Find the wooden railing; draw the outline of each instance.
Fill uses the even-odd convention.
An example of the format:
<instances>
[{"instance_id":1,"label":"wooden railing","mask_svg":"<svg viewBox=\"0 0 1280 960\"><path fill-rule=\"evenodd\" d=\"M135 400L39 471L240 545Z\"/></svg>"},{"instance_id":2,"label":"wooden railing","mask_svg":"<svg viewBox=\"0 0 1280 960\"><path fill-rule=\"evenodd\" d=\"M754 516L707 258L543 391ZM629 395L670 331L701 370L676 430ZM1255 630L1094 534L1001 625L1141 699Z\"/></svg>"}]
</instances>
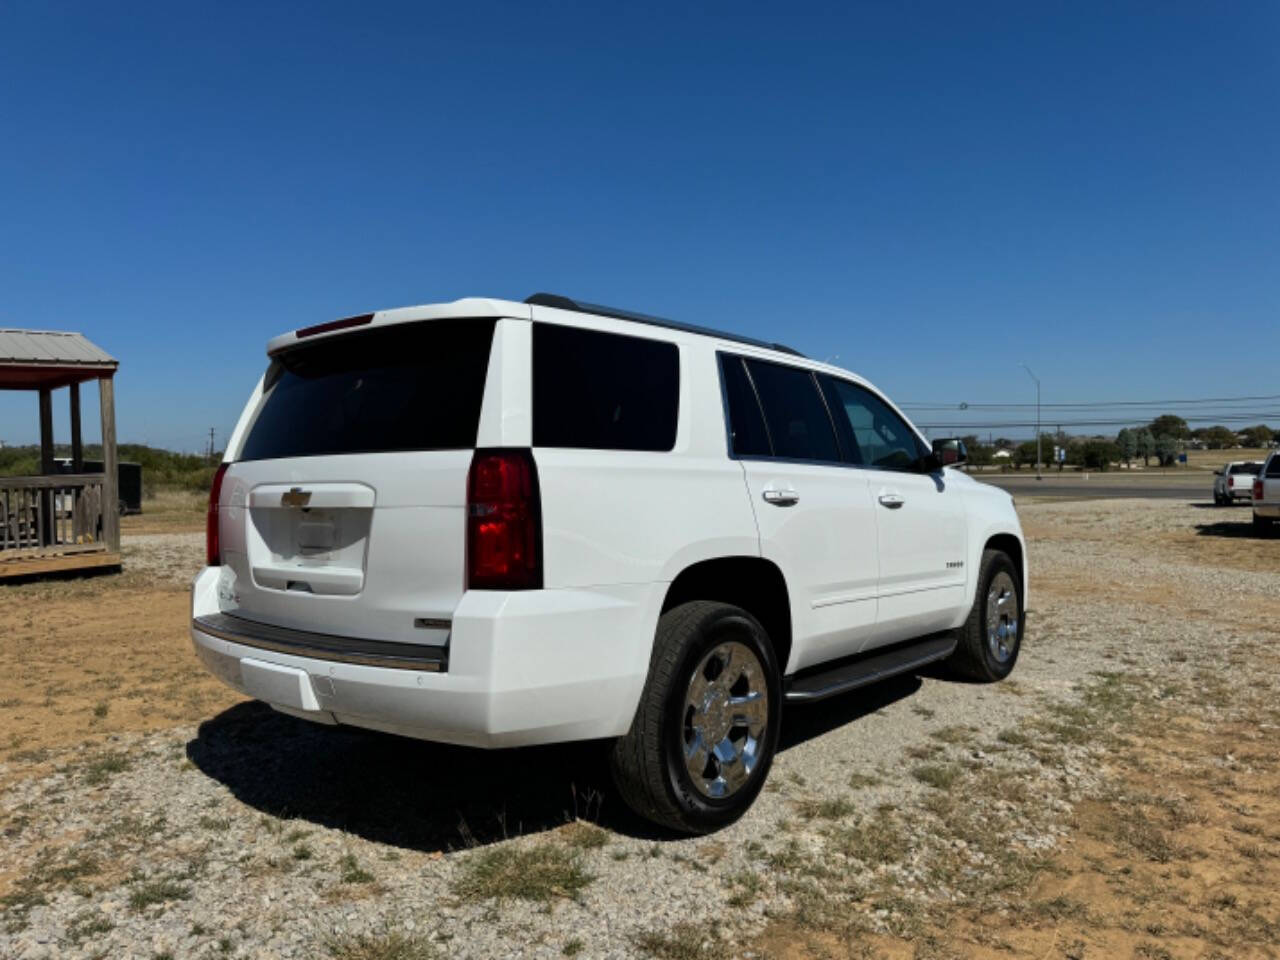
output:
<instances>
[{"instance_id":1,"label":"wooden railing","mask_svg":"<svg viewBox=\"0 0 1280 960\"><path fill-rule=\"evenodd\" d=\"M69 474L65 475L18 477L0 477L0 558L65 554L106 550L103 529L104 474Z\"/></svg>"}]
</instances>

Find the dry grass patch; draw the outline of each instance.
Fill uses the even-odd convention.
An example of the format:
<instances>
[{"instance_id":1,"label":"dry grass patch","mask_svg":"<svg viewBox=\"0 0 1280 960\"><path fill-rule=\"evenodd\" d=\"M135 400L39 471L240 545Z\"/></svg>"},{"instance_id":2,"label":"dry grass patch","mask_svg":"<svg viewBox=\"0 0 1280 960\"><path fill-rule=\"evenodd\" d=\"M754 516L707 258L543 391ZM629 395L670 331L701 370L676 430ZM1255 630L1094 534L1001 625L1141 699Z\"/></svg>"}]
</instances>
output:
<instances>
[{"instance_id":1,"label":"dry grass patch","mask_svg":"<svg viewBox=\"0 0 1280 960\"><path fill-rule=\"evenodd\" d=\"M595 879L583 867L579 852L553 843L544 842L529 846L518 846L510 843L497 845L471 854L464 863L452 889L457 895L470 899L517 899L546 902L558 897L574 899Z\"/></svg>"},{"instance_id":2,"label":"dry grass patch","mask_svg":"<svg viewBox=\"0 0 1280 960\"><path fill-rule=\"evenodd\" d=\"M324 945L331 960L435 960L442 954L426 937L405 935L399 932L381 935L362 934L331 937Z\"/></svg>"},{"instance_id":3,"label":"dry grass patch","mask_svg":"<svg viewBox=\"0 0 1280 960\"><path fill-rule=\"evenodd\" d=\"M189 900L192 894L189 887L171 878L157 878L139 883L129 895L129 905L134 910L140 912L157 905L163 905L176 901Z\"/></svg>"},{"instance_id":4,"label":"dry grass patch","mask_svg":"<svg viewBox=\"0 0 1280 960\"><path fill-rule=\"evenodd\" d=\"M795 799L791 801L798 815L807 821L815 819L832 821L844 819L854 813L856 809L855 805L844 797L828 798L807 797Z\"/></svg>"},{"instance_id":5,"label":"dry grass patch","mask_svg":"<svg viewBox=\"0 0 1280 960\"><path fill-rule=\"evenodd\" d=\"M567 824L558 831L560 836L569 846L582 850L598 849L608 844L610 837L609 832L594 824L580 820L575 820Z\"/></svg>"},{"instance_id":6,"label":"dry grass patch","mask_svg":"<svg viewBox=\"0 0 1280 960\"><path fill-rule=\"evenodd\" d=\"M646 954L659 960L698 960L724 955L723 946L715 927L682 922L665 932L651 932L643 934L636 938L636 945Z\"/></svg>"},{"instance_id":7,"label":"dry grass patch","mask_svg":"<svg viewBox=\"0 0 1280 960\"><path fill-rule=\"evenodd\" d=\"M124 536L181 532L197 532L203 530L208 502L208 494L176 489L157 489L152 496L143 499L141 514L131 514L121 519L121 531Z\"/></svg>"},{"instance_id":8,"label":"dry grass patch","mask_svg":"<svg viewBox=\"0 0 1280 960\"><path fill-rule=\"evenodd\" d=\"M951 764L934 763L919 765L913 768L911 772L913 777L920 782L938 790L949 790L960 777L961 769L955 765Z\"/></svg>"}]
</instances>

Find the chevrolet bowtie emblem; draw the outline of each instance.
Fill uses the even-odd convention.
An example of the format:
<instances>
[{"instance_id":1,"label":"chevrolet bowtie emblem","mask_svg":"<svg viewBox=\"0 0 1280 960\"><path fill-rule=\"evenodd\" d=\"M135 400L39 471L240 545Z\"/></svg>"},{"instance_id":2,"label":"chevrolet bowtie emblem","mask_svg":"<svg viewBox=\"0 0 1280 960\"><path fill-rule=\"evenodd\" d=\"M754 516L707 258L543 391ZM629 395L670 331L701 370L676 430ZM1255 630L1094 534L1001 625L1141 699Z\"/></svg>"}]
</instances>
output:
<instances>
[{"instance_id":1,"label":"chevrolet bowtie emblem","mask_svg":"<svg viewBox=\"0 0 1280 960\"><path fill-rule=\"evenodd\" d=\"M299 487L293 487L289 491L282 494L281 501L281 506L294 507L304 507L309 504L311 493Z\"/></svg>"}]
</instances>

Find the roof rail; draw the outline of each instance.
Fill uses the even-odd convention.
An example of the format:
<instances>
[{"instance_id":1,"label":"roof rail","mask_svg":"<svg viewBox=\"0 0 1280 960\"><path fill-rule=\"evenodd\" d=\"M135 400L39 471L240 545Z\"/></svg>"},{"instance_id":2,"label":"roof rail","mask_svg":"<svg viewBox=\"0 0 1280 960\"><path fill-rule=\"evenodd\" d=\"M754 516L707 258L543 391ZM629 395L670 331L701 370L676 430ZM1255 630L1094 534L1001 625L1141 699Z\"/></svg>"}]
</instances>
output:
<instances>
[{"instance_id":1,"label":"roof rail","mask_svg":"<svg viewBox=\"0 0 1280 960\"><path fill-rule=\"evenodd\" d=\"M574 300L563 295L539 292L525 299L526 304L580 312L646 324L708 336L774 350L800 357L805 357L800 351L776 342L769 342L754 338L632 311Z\"/></svg>"}]
</instances>

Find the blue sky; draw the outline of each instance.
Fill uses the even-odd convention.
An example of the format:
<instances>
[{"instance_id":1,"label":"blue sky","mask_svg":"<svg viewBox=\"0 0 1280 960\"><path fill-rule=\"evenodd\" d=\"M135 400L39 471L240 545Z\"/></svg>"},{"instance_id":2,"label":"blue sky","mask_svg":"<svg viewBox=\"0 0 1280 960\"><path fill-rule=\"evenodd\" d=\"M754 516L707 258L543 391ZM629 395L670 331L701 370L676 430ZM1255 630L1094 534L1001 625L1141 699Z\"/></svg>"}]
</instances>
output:
<instances>
[{"instance_id":1,"label":"blue sky","mask_svg":"<svg viewBox=\"0 0 1280 960\"><path fill-rule=\"evenodd\" d=\"M398 4L79 4L32 1L0 7L0 325L80 330L119 358L118 419L121 439L197 450L213 425L224 439L262 366L266 339L290 328L377 308L481 294L513 298L544 289L780 340L868 375L899 401L1034 401L1024 361L1042 378L1045 401L1280 394L1280 6L1273 4L898 3L758 6ZM0 395L0 440L30 443L37 434L34 396Z\"/></svg>"}]
</instances>

